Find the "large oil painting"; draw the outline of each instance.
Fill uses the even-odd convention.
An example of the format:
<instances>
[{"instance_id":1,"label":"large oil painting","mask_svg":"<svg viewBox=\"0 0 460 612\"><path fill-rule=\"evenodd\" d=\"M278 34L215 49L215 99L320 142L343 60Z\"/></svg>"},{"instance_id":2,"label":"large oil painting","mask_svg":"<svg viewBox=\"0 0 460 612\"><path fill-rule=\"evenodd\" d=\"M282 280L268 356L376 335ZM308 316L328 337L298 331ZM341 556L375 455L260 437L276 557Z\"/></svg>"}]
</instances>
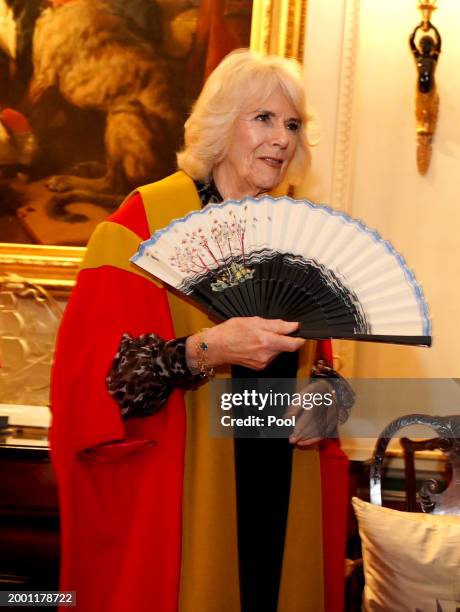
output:
<instances>
[{"instance_id":1,"label":"large oil painting","mask_svg":"<svg viewBox=\"0 0 460 612\"><path fill-rule=\"evenodd\" d=\"M176 150L181 146L182 128L188 111L206 76L233 47L249 46L253 0L0 0L0 242L84 246L96 224L117 207L125 195L138 186L159 179L174 170Z\"/></svg>"}]
</instances>

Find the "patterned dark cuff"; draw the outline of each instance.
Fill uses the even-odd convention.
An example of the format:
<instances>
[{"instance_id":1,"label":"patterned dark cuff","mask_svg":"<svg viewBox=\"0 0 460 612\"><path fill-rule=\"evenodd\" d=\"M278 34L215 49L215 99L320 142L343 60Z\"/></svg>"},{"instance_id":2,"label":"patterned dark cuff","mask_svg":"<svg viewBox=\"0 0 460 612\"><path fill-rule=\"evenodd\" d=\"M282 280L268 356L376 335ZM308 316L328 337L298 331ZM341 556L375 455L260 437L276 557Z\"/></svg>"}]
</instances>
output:
<instances>
[{"instance_id":1,"label":"patterned dark cuff","mask_svg":"<svg viewBox=\"0 0 460 612\"><path fill-rule=\"evenodd\" d=\"M312 368L311 379L325 379L329 384L334 394L336 400L338 423L342 424L346 422L349 417L356 398L355 393L348 381L332 368L323 360L319 360Z\"/></svg>"},{"instance_id":2,"label":"patterned dark cuff","mask_svg":"<svg viewBox=\"0 0 460 612\"><path fill-rule=\"evenodd\" d=\"M165 405L170 394L176 387L188 389L202 382L201 376L192 374L187 365L185 355L185 338L166 341L154 334L145 334L136 338L124 333L106 380L108 391L119 405L121 410L121 415L124 419L148 416L157 412Z\"/></svg>"}]
</instances>

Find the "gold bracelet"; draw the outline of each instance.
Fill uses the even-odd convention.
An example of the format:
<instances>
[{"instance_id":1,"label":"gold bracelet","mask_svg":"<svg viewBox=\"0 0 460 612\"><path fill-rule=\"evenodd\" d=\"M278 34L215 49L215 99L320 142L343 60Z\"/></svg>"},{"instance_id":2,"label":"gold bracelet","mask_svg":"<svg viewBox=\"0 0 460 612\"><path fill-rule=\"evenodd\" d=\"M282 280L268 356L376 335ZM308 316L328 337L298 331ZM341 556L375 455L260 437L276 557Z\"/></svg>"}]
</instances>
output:
<instances>
[{"instance_id":1,"label":"gold bracelet","mask_svg":"<svg viewBox=\"0 0 460 612\"><path fill-rule=\"evenodd\" d=\"M197 342L196 341L197 364L197 368L199 372L202 377L214 377L214 368L210 367L207 363L207 352L209 348L208 344L205 340L204 333L208 328L204 328L200 330Z\"/></svg>"}]
</instances>

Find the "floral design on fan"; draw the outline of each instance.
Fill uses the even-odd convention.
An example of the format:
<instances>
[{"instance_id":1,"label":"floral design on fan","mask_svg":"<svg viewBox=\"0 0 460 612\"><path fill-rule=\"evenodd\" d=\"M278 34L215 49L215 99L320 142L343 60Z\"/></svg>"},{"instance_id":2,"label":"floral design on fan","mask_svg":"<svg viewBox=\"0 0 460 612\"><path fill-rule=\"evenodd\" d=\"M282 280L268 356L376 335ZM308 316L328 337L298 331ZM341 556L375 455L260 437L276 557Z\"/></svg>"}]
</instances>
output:
<instances>
[{"instance_id":1,"label":"floral design on fan","mask_svg":"<svg viewBox=\"0 0 460 612\"><path fill-rule=\"evenodd\" d=\"M179 246L175 247L174 254L169 258L169 262L183 273L188 275L201 276L209 274L216 279L210 283L213 291L219 292L253 278L255 270L246 266L245 241L247 219L237 217L233 210L229 210L226 219L213 218L209 228L204 229L200 227L196 230L186 233ZM258 218L254 217L252 220L254 228ZM213 217L214 210L209 210L209 216ZM247 211L247 206L243 206L243 213Z\"/></svg>"}]
</instances>

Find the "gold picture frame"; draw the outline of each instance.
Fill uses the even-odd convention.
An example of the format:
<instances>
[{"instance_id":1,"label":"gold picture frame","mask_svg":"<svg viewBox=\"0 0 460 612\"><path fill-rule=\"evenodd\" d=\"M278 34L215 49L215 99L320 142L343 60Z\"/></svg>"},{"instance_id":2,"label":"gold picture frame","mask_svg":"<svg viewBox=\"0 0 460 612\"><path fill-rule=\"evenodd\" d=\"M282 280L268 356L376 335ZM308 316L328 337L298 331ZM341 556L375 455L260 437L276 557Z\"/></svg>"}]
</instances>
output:
<instances>
[{"instance_id":1,"label":"gold picture frame","mask_svg":"<svg viewBox=\"0 0 460 612\"><path fill-rule=\"evenodd\" d=\"M61 291L68 292L74 284L77 272L85 252L85 247L70 247L31 245L11 243L0 243L0 278L6 275L15 274L53 291ZM303 58L307 4L307 0L254 0L251 27L251 48L262 53L276 54L285 57L293 57L302 62Z\"/></svg>"}]
</instances>

